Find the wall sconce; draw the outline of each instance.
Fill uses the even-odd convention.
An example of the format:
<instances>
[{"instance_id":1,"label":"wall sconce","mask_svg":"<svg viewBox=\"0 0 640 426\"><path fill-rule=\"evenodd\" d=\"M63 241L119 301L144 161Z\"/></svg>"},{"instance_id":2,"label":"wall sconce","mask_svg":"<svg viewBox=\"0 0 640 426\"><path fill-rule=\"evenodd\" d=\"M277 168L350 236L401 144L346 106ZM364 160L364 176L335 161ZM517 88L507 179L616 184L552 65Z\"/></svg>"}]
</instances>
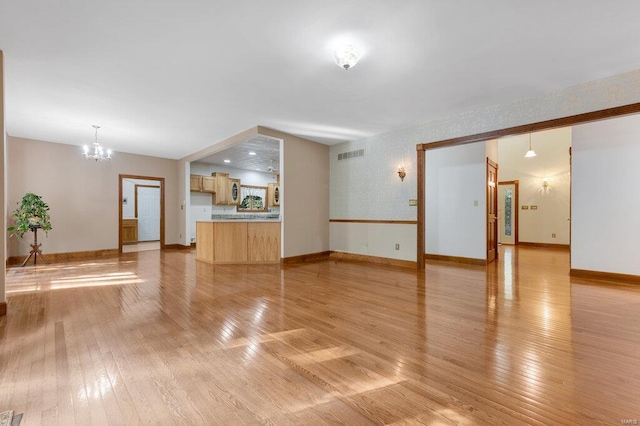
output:
<instances>
[{"instance_id":1,"label":"wall sconce","mask_svg":"<svg viewBox=\"0 0 640 426\"><path fill-rule=\"evenodd\" d=\"M544 189L548 188L549 185L548 178L543 178L543 181L542 186Z\"/></svg>"},{"instance_id":2,"label":"wall sconce","mask_svg":"<svg viewBox=\"0 0 640 426\"><path fill-rule=\"evenodd\" d=\"M399 177L400 177L401 181L403 181L406 175L406 173L405 169L403 165L399 165L398 168L397 172Z\"/></svg>"}]
</instances>

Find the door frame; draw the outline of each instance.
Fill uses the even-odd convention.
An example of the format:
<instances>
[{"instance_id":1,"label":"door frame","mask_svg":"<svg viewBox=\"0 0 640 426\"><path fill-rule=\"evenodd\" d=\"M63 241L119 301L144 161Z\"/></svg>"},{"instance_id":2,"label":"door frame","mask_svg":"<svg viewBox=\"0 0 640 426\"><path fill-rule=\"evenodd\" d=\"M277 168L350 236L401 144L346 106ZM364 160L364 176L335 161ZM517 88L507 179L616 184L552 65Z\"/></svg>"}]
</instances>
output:
<instances>
[{"instance_id":1,"label":"door frame","mask_svg":"<svg viewBox=\"0 0 640 426\"><path fill-rule=\"evenodd\" d=\"M489 245L487 243L486 262L488 264L499 259L498 242L498 221L497 219L498 205L497 201L498 197L498 164L489 158L487 156L486 160L485 183L486 197L485 195L486 203L486 214L485 221L487 242L488 243L490 235L489 234L489 216L490 208L493 207L493 211L495 212L493 237L494 245L493 249L495 252L495 258L490 261L489 258ZM489 181L489 167L493 167L495 170L495 182ZM491 183L493 183L494 191L493 206L490 205L490 199L489 195Z\"/></svg>"},{"instance_id":2,"label":"door frame","mask_svg":"<svg viewBox=\"0 0 640 426\"><path fill-rule=\"evenodd\" d=\"M514 185L514 225L515 223L514 230L514 245L518 245L519 241L519 184L519 180L514 180L510 181L498 181L498 190L501 185Z\"/></svg>"},{"instance_id":3,"label":"door frame","mask_svg":"<svg viewBox=\"0 0 640 426\"><path fill-rule=\"evenodd\" d=\"M118 200L118 252L123 253L122 249L123 247L122 229L123 217L122 213L123 191L123 179L133 179L157 181L159 182L160 194L160 245L161 249L165 249L165 179L161 177L155 177L123 174L119 174L118 177L119 195Z\"/></svg>"},{"instance_id":4,"label":"door frame","mask_svg":"<svg viewBox=\"0 0 640 426\"><path fill-rule=\"evenodd\" d=\"M506 136L512 136L544 130L571 126L589 122L594 122L616 117L640 113L640 102L631 104L548 120L526 124L464 136L427 143L416 144L417 164L418 177L417 182L417 259L416 264L418 269L425 269L425 232L426 228L425 207L426 196L425 191L426 151L439 148L462 145L485 141ZM570 247L572 246L570 235Z\"/></svg>"}]
</instances>

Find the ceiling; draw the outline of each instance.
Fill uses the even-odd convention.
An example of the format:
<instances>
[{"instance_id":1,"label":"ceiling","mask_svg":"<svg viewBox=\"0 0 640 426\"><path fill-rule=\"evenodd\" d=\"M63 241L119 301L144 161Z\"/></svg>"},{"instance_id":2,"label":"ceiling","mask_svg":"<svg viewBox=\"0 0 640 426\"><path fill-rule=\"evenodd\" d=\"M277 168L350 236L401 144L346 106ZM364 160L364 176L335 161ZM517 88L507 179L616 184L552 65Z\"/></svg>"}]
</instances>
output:
<instances>
[{"instance_id":1,"label":"ceiling","mask_svg":"<svg viewBox=\"0 0 640 426\"><path fill-rule=\"evenodd\" d=\"M272 171L276 172L280 170L280 140L263 135L259 135L247 141L233 146L225 150L197 160L200 162L239 169L255 171ZM255 155L249 153L254 151ZM229 163L224 162L229 159Z\"/></svg>"},{"instance_id":2,"label":"ceiling","mask_svg":"<svg viewBox=\"0 0 640 426\"><path fill-rule=\"evenodd\" d=\"M357 139L476 108L509 101L640 68L640 25L640 1L599 2L579 0L501 1L379 0L180 1L160 0L113 1L77 0L52 2L25 0L0 2L0 48L5 54L6 128L9 135L79 145L93 141L92 123L100 125L99 142L117 151L179 159L258 124L327 144ZM357 45L364 54L356 67L346 71L333 64L332 53L339 41Z\"/></svg>"}]
</instances>

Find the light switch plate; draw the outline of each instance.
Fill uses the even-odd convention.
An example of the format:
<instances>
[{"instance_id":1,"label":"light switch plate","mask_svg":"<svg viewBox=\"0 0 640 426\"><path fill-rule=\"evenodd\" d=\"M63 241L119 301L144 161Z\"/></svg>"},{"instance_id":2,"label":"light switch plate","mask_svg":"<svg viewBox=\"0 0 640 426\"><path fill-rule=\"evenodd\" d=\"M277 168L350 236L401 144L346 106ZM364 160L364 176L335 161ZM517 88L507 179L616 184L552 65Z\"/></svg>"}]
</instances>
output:
<instances>
[{"instance_id":1,"label":"light switch plate","mask_svg":"<svg viewBox=\"0 0 640 426\"><path fill-rule=\"evenodd\" d=\"M523 210L528 210L529 208L529 206L528 205L524 205L520 208Z\"/></svg>"},{"instance_id":2,"label":"light switch plate","mask_svg":"<svg viewBox=\"0 0 640 426\"><path fill-rule=\"evenodd\" d=\"M415 199L409 199L409 206L417 206L417 201L419 200Z\"/></svg>"}]
</instances>

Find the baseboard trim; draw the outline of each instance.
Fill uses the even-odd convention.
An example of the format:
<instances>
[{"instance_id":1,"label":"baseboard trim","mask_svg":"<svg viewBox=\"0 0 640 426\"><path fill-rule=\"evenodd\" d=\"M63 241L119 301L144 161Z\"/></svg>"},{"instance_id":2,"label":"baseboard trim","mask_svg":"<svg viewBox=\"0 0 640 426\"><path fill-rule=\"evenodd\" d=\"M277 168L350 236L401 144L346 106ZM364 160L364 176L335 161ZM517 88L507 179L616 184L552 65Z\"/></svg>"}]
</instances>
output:
<instances>
[{"instance_id":1,"label":"baseboard trim","mask_svg":"<svg viewBox=\"0 0 640 426\"><path fill-rule=\"evenodd\" d=\"M472 265L481 266L486 266L487 264L486 259L471 258L463 257L442 255L425 253L425 259L428 260L442 261Z\"/></svg>"},{"instance_id":2,"label":"baseboard trim","mask_svg":"<svg viewBox=\"0 0 640 426\"><path fill-rule=\"evenodd\" d=\"M186 246L181 244L164 244L166 245L162 248L164 249L175 250L191 250L191 245Z\"/></svg>"},{"instance_id":3,"label":"baseboard trim","mask_svg":"<svg viewBox=\"0 0 640 426\"><path fill-rule=\"evenodd\" d=\"M0 316L5 316L7 313L7 303L5 302L0 302Z\"/></svg>"},{"instance_id":4,"label":"baseboard trim","mask_svg":"<svg viewBox=\"0 0 640 426\"><path fill-rule=\"evenodd\" d=\"M417 269L417 262L390 258L366 255L335 251L331 251L329 257L332 259L336 259L344 261L363 262L410 268Z\"/></svg>"},{"instance_id":5,"label":"baseboard trim","mask_svg":"<svg viewBox=\"0 0 640 426\"><path fill-rule=\"evenodd\" d=\"M320 252L301 255L283 258L281 260L281 264L293 264L306 262L326 259L329 258L331 251L323 251L325 252Z\"/></svg>"},{"instance_id":6,"label":"baseboard trim","mask_svg":"<svg viewBox=\"0 0 640 426\"><path fill-rule=\"evenodd\" d=\"M565 250L569 250L571 245L567 244L559 244L547 243L525 242L520 242L522 241L518 242L517 246L530 247L548 248L553 249Z\"/></svg>"},{"instance_id":7,"label":"baseboard trim","mask_svg":"<svg viewBox=\"0 0 640 426\"><path fill-rule=\"evenodd\" d=\"M570 271L570 275L571 277L592 279L610 281L614 281L618 283L623 283L640 284L640 275L636 275L615 273L589 270L577 269L572 268Z\"/></svg>"},{"instance_id":8,"label":"baseboard trim","mask_svg":"<svg viewBox=\"0 0 640 426\"><path fill-rule=\"evenodd\" d=\"M104 258L119 257L119 249L104 249L102 250L85 251L77 252L55 253L42 253L48 263L63 263L89 259ZM12 256L7 259L7 267L18 266L23 262L27 255L22 256ZM33 265L33 259L30 259L26 266ZM46 264L43 261L42 264Z\"/></svg>"}]
</instances>

